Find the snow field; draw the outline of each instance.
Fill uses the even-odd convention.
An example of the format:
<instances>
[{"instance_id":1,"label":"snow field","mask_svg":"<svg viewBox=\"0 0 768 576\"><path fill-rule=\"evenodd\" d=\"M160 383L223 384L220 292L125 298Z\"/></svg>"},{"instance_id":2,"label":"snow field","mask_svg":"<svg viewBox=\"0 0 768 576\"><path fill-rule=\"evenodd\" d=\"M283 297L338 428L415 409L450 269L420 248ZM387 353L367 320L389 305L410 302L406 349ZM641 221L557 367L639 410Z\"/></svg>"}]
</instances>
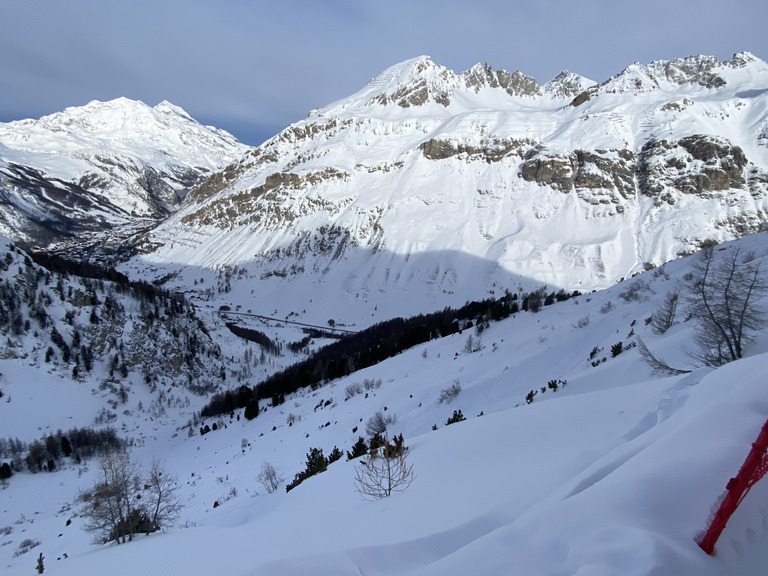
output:
<instances>
[{"instance_id":1,"label":"snow field","mask_svg":"<svg viewBox=\"0 0 768 576\"><path fill-rule=\"evenodd\" d=\"M474 329L409 350L381 364L309 392L296 394L252 421L220 419L227 427L200 437L159 421L133 454L144 462L157 455L179 479L185 506L177 528L121 546L90 546L73 511L67 509L78 488L90 485L95 462L80 477L74 468L51 474L18 474L3 491L1 524L14 527L0 551L7 574L28 573L39 550L45 554L48 574L153 573L161 567L165 574L397 574L635 574L672 573L684 575L761 574L767 536L768 508L760 503L768 489L759 482L731 520L712 558L705 555L694 542L729 477L735 474L768 413L764 396L768 335L762 334L745 359L715 370L698 370L680 377L653 379L633 348L611 359L609 347L633 330L673 365L685 361L679 347L690 337L690 327L683 322L659 338L643 322L687 268L688 260L678 260L664 267L670 278L652 271L627 282L647 281L640 301L623 301L627 283L492 324L480 335L481 351L465 353L466 340ZM372 413L383 409L398 416L393 432L404 434L416 477L409 490L377 502L362 501L353 489L354 464L343 459L288 493L267 494L255 479L263 462L270 462L287 482L301 469L310 447L349 449ZM346 385L381 378L382 386L344 401ZM568 379L565 388L538 393L530 406L524 402L527 391L545 386L550 379ZM463 391L449 404L437 404L439 393L458 379ZM41 545L18 557L11 556L22 536L40 539ZM593 368L587 358L593 346L602 347L606 360ZM766 253L765 235L744 239L750 248ZM445 420L460 408L468 421L445 427ZM289 412L300 418L291 427L286 423ZM591 319L585 327L576 327L587 314Z\"/></svg>"}]
</instances>

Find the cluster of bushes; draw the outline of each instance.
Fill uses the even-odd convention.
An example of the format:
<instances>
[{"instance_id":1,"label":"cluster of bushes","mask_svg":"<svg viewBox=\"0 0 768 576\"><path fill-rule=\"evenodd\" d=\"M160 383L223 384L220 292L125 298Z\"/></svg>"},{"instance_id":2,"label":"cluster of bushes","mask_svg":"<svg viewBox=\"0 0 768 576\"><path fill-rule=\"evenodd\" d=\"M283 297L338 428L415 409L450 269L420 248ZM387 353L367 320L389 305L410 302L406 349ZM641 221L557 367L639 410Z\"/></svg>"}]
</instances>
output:
<instances>
[{"instance_id":1,"label":"cluster of bushes","mask_svg":"<svg viewBox=\"0 0 768 576\"><path fill-rule=\"evenodd\" d=\"M10 463L6 462L0 469L0 479L9 478L13 472L20 472L25 465L31 473L56 470L64 458L71 458L75 463L110 451L122 449L125 443L112 428L99 429L85 428L72 428L66 432L59 431L28 444L16 438L0 439L0 458L8 459Z\"/></svg>"},{"instance_id":2,"label":"cluster of bushes","mask_svg":"<svg viewBox=\"0 0 768 576\"><path fill-rule=\"evenodd\" d=\"M346 453L348 461L354 460L363 456L376 453L381 449L395 451L389 456L399 455L405 450L403 434L394 437L390 443L382 432L375 432L367 443L364 437L360 436L353 446ZM289 492L308 478L325 471L330 464L342 458L343 452L336 446L326 458L322 449L312 447L306 455L305 470L295 474L293 481L286 485L286 492Z\"/></svg>"},{"instance_id":3,"label":"cluster of bushes","mask_svg":"<svg viewBox=\"0 0 768 576\"><path fill-rule=\"evenodd\" d=\"M307 336L302 339L296 342L288 343L287 347L292 353L297 354L303 351L307 351L312 338L311 336Z\"/></svg>"},{"instance_id":4,"label":"cluster of bushes","mask_svg":"<svg viewBox=\"0 0 768 576\"><path fill-rule=\"evenodd\" d=\"M463 414L461 410L454 410L453 415L446 420L446 426L466 420L466 418Z\"/></svg>"},{"instance_id":5,"label":"cluster of bushes","mask_svg":"<svg viewBox=\"0 0 768 576\"><path fill-rule=\"evenodd\" d=\"M630 342L625 345L623 341L619 341L610 346L610 357L614 358L623 352L632 349L637 345L635 341ZM595 367L607 361L607 357L598 357L603 348L596 346L590 351L589 360L592 366ZM634 331L629 333L629 337L634 336Z\"/></svg>"},{"instance_id":6,"label":"cluster of bushes","mask_svg":"<svg viewBox=\"0 0 768 576\"><path fill-rule=\"evenodd\" d=\"M457 378L452 385L444 389L442 389L438 397L437 403L440 404L446 403L450 403L462 392L462 388Z\"/></svg>"},{"instance_id":7,"label":"cluster of bushes","mask_svg":"<svg viewBox=\"0 0 768 576\"><path fill-rule=\"evenodd\" d=\"M309 453L306 456L305 470L295 474L294 480L290 483L286 485L286 492L290 491L308 478L323 472L327 470L328 465L340 459L343 454L336 446L328 456L324 456L322 448L311 448Z\"/></svg>"},{"instance_id":8,"label":"cluster of bushes","mask_svg":"<svg viewBox=\"0 0 768 576\"><path fill-rule=\"evenodd\" d=\"M548 389L555 392L563 388L567 385L567 380L553 379L548 382L546 386L542 386L539 390L531 389L526 395L525 400L526 404L531 404L534 400L535 396L539 393L545 393Z\"/></svg>"}]
</instances>

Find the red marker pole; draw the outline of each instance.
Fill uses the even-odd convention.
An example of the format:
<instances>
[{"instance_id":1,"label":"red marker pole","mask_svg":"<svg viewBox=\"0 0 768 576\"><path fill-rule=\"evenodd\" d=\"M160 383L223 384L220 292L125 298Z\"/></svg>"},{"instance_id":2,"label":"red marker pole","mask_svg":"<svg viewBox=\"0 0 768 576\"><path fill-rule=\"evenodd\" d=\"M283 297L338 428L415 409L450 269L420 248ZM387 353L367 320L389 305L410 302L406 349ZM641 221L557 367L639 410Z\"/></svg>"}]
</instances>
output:
<instances>
[{"instance_id":1,"label":"red marker pole","mask_svg":"<svg viewBox=\"0 0 768 576\"><path fill-rule=\"evenodd\" d=\"M730 479L726 487L727 492L705 535L698 545L710 556L714 551L714 547L728 520L747 494L753 485L763 477L768 471L768 426L768 419L763 426L759 435L752 447L736 477Z\"/></svg>"}]
</instances>

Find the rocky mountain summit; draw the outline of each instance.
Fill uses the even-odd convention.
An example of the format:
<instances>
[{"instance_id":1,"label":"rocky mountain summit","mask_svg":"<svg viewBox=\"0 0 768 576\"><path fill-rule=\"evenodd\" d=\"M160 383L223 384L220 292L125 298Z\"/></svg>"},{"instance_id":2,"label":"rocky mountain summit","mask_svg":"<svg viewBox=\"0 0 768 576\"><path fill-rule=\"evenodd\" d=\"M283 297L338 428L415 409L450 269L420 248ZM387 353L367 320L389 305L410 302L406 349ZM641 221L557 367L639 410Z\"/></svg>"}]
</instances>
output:
<instances>
[{"instance_id":1,"label":"rocky mountain summit","mask_svg":"<svg viewBox=\"0 0 768 576\"><path fill-rule=\"evenodd\" d=\"M0 232L31 248L38 248L67 243L97 242L157 223L177 208L180 202L201 177L221 169L244 153L248 149L225 131L200 125L179 107L164 101L154 107L124 98L107 102L94 101L82 107L75 107L35 120L24 120L0 125Z\"/></svg>"}]
</instances>

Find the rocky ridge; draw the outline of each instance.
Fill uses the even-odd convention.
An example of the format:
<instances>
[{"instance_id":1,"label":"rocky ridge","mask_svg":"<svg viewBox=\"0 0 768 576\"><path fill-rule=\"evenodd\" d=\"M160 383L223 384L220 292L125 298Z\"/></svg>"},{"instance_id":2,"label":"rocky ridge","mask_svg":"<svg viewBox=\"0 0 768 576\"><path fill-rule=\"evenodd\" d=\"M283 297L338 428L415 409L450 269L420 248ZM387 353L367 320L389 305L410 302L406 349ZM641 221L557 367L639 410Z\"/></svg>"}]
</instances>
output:
<instances>
[{"instance_id":1,"label":"rocky ridge","mask_svg":"<svg viewBox=\"0 0 768 576\"><path fill-rule=\"evenodd\" d=\"M424 56L393 66L350 97L316 110L190 193L178 212L144 237L144 255L131 264L175 262L205 269L245 265L248 277L267 279L266 292L300 274L320 274L339 291L359 297L390 289L405 279L423 283L438 301L463 290L488 291L495 285L540 282L572 289L596 288L696 249L701 242L726 240L765 229L768 221L768 160L764 136L768 118L768 65L746 52L724 63L712 57L692 57L630 67L599 85L566 71L543 87L527 76L480 65L457 75Z\"/></svg>"},{"instance_id":2,"label":"rocky ridge","mask_svg":"<svg viewBox=\"0 0 768 576\"><path fill-rule=\"evenodd\" d=\"M695 249L704 241L721 241L766 229L768 182L768 65L744 52L725 62L704 55L629 67L599 84L566 71L544 85L525 75L480 64L457 74L423 56L392 66L351 96L317 109L255 150L232 142L219 132L199 125L167 102L152 109L122 101L123 113L89 121L99 106L61 113L70 120L24 121L27 132L65 133L76 125L92 139L125 130L133 134L155 117L184 124L186 130L156 130L138 146L126 140L125 155L69 154L90 164L75 177L11 161L9 138L4 139L4 190L29 190L12 198L15 208L6 212L6 229L19 235L55 231L54 240L92 230L115 235L115 247L141 254L125 267L166 277L168 266L202 270L238 268L246 278L263 280L266 301L296 275L319 275L338 292L360 299L414 282L426 285L438 305L459 303L502 285L542 283L572 289L597 288ZM58 207L52 220L41 215L44 201ZM158 133L179 134L172 146L158 140ZM168 148L180 162L162 161ZM86 136L76 142L82 152L88 147ZM39 216L18 223L18 214ZM67 210L76 214L70 220L60 217Z\"/></svg>"}]
</instances>

